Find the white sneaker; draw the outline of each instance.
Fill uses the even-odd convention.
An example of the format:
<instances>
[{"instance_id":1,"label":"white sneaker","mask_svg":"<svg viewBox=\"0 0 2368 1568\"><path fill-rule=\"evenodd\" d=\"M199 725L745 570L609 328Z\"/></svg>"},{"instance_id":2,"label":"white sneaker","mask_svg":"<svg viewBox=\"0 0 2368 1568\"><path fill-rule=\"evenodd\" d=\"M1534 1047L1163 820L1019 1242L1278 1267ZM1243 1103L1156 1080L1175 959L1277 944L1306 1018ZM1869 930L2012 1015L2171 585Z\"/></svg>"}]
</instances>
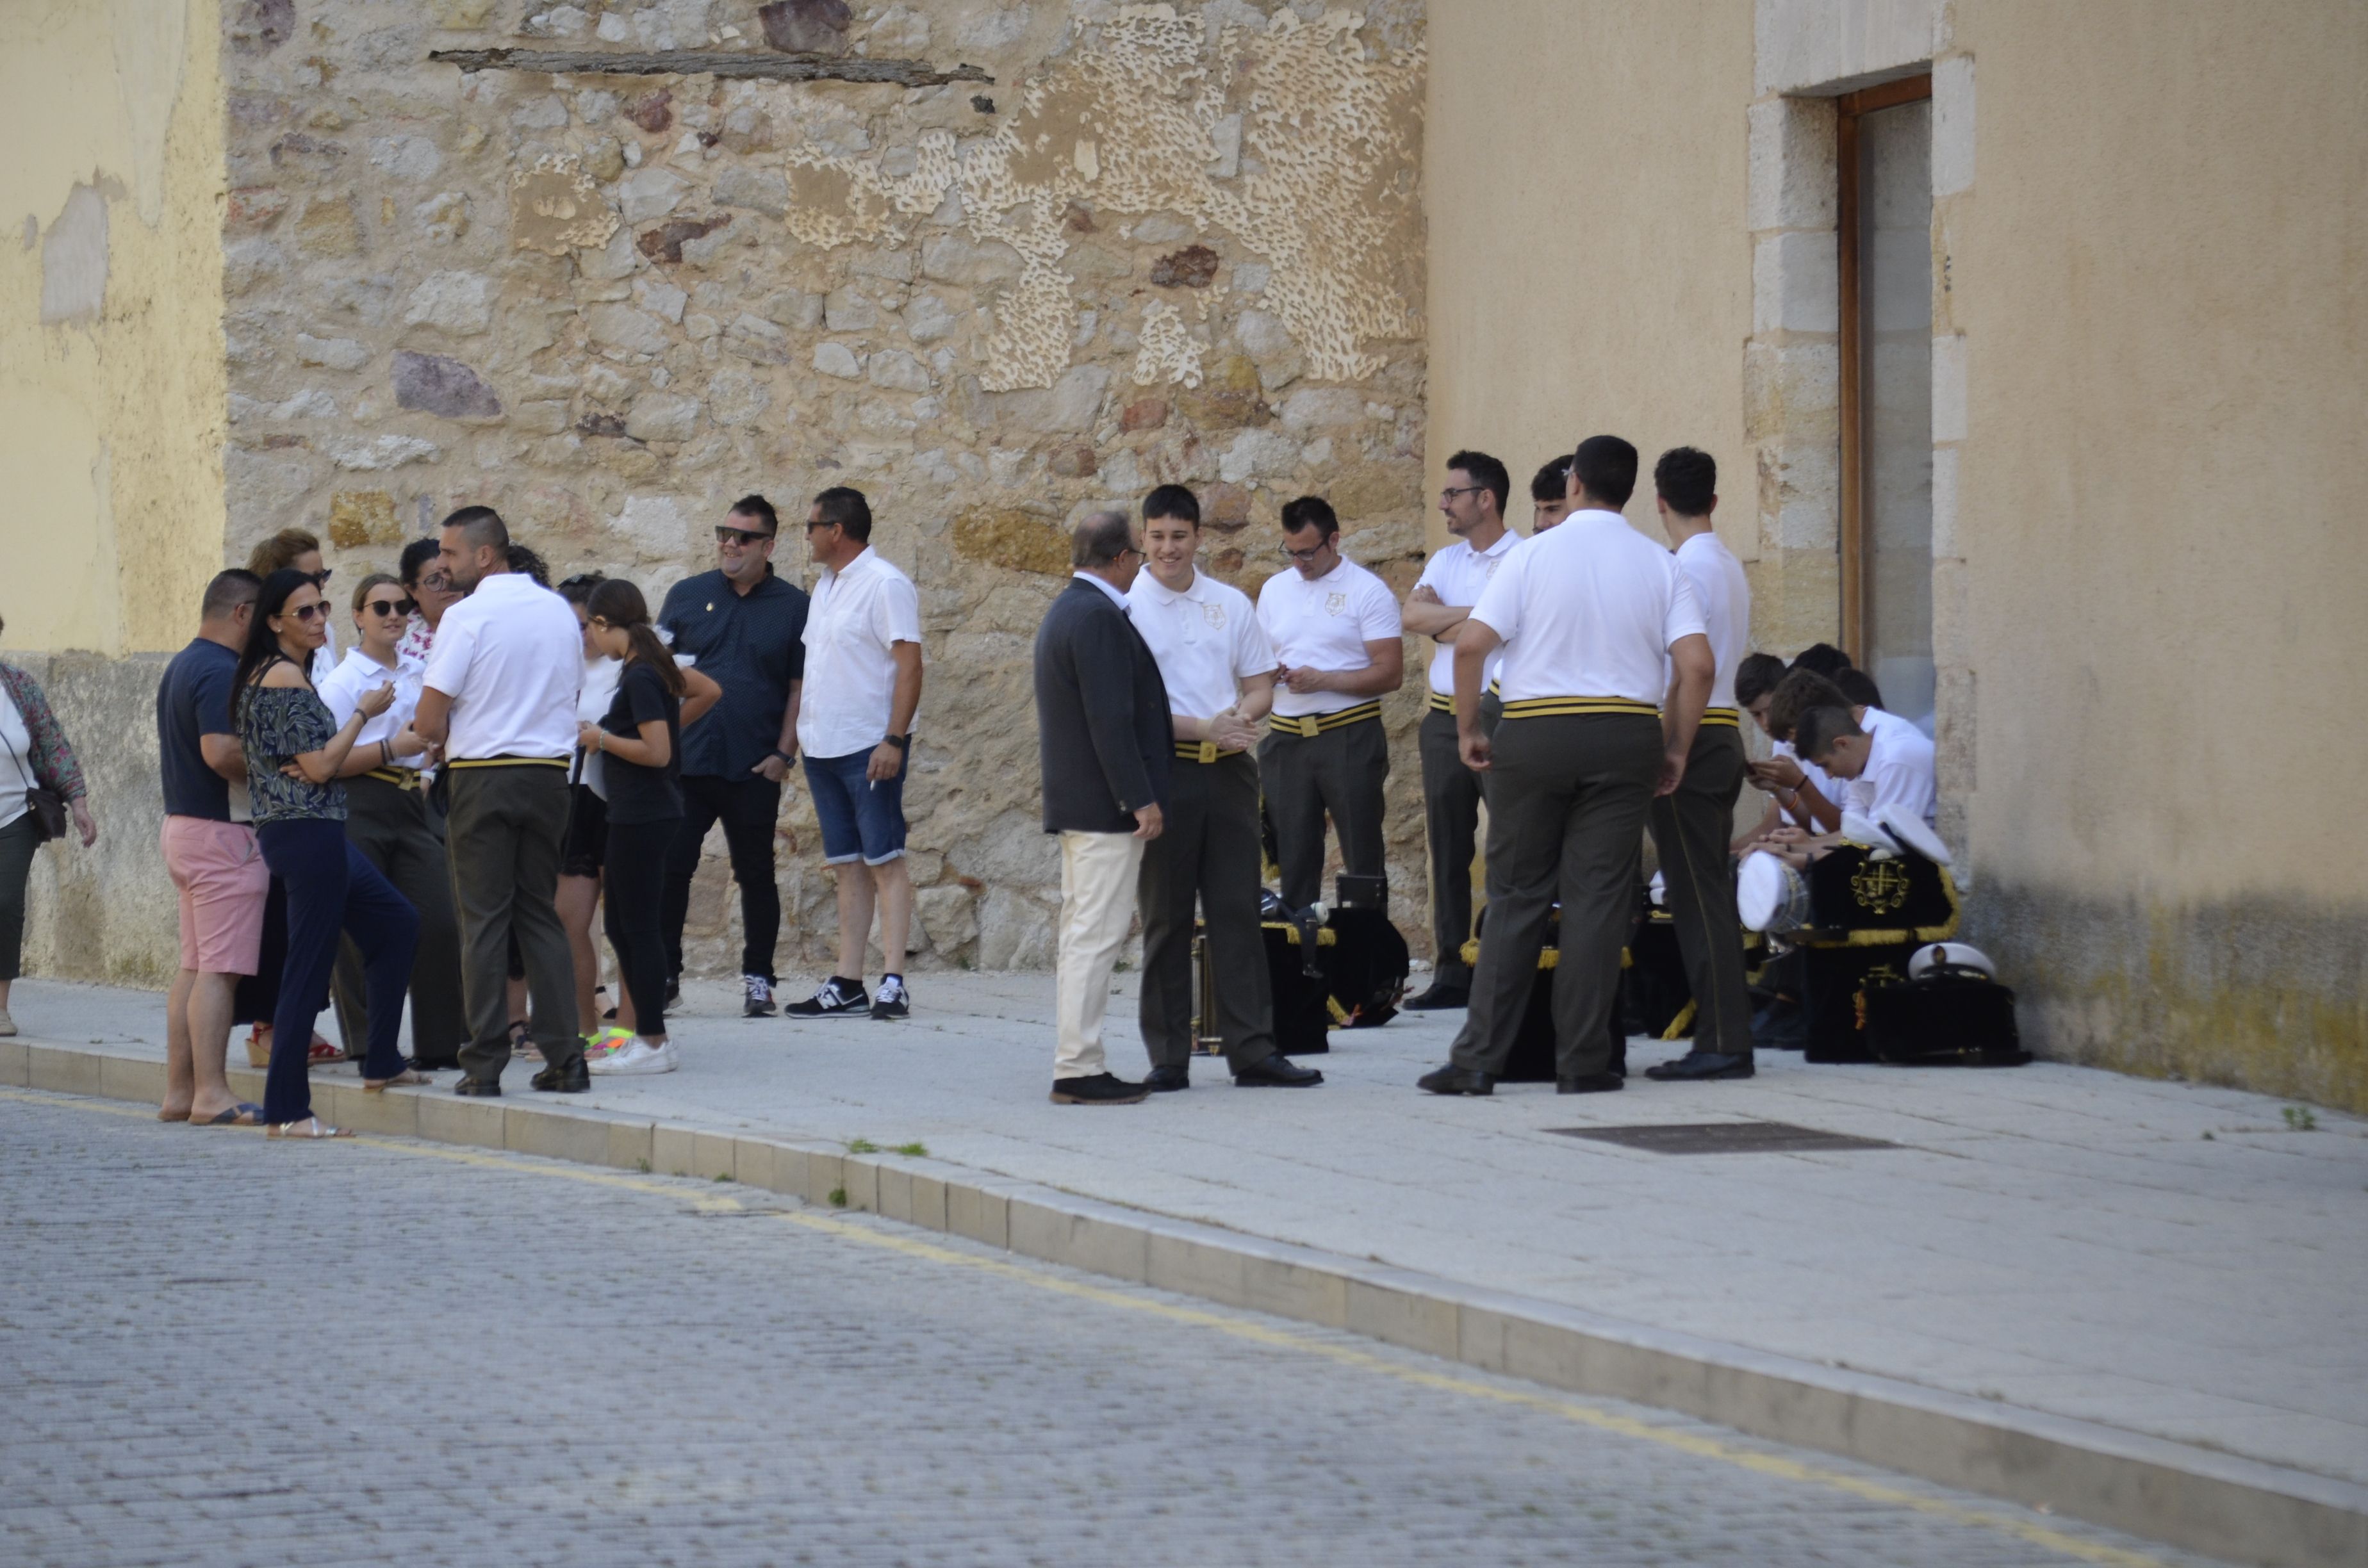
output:
<instances>
[{"instance_id":1,"label":"white sneaker","mask_svg":"<svg viewBox=\"0 0 2368 1568\"><path fill-rule=\"evenodd\" d=\"M11 1017L6 1008L0 1008L0 1038L13 1037L18 1032Z\"/></svg>"},{"instance_id":2,"label":"white sneaker","mask_svg":"<svg viewBox=\"0 0 2368 1568\"><path fill-rule=\"evenodd\" d=\"M669 1073L677 1070L679 1063L676 1048L670 1040L654 1045L637 1036L630 1044L602 1059L589 1062L589 1071L596 1075L642 1075Z\"/></svg>"}]
</instances>

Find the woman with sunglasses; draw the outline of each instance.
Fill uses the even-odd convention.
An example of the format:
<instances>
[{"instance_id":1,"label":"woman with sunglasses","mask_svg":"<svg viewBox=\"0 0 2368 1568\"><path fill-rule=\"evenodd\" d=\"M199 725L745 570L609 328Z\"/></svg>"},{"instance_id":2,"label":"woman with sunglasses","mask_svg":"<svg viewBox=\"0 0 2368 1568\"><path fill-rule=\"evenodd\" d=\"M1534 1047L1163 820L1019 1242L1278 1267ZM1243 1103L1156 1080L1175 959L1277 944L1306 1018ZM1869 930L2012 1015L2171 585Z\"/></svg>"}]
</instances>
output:
<instances>
[{"instance_id":1,"label":"woman with sunglasses","mask_svg":"<svg viewBox=\"0 0 2368 1568\"><path fill-rule=\"evenodd\" d=\"M347 791L346 838L415 905L420 919L419 943L410 976L412 1068L421 1071L458 1067L458 1049L469 1038L460 983L460 948L444 846L428 817L419 769L429 760L426 744L410 727L421 689L422 663L403 658L397 649L416 604L393 575L377 572L363 578L351 597L358 643L319 687L321 699L340 726L353 717L370 690L392 683L394 698L385 710L365 721L338 772ZM365 976L357 952L342 944L332 994L347 1058L359 1059L369 1032Z\"/></svg>"},{"instance_id":2,"label":"woman with sunglasses","mask_svg":"<svg viewBox=\"0 0 2368 1568\"><path fill-rule=\"evenodd\" d=\"M390 679L362 693L350 717L339 724L316 692L306 671L324 639L328 608L310 574L283 567L264 581L236 674L234 719L245 753L256 836L265 860L287 890L288 937L266 1083L264 1119L272 1138L324 1139L351 1135L319 1120L311 1108L305 1047L327 988L342 929L362 951L367 981L370 1049L363 1068L367 1091L428 1081L407 1067L396 1040L420 923L412 904L345 838L346 787L339 778L363 726L393 706L396 689Z\"/></svg>"}]
</instances>

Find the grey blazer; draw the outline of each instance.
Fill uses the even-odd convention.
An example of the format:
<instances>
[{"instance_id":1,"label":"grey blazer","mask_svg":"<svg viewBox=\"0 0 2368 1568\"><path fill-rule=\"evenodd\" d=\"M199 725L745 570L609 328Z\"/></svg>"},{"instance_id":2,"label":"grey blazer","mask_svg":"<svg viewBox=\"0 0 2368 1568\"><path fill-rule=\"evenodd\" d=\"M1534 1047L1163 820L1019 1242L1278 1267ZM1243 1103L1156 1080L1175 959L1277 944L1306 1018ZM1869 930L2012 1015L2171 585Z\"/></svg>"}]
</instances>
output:
<instances>
[{"instance_id":1,"label":"grey blazer","mask_svg":"<svg viewBox=\"0 0 2368 1568\"><path fill-rule=\"evenodd\" d=\"M1034 677L1046 831L1134 832L1133 812L1148 803L1167 804L1174 744L1168 700L1155 658L1123 610L1093 585L1074 579L1047 611L1035 642Z\"/></svg>"}]
</instances>

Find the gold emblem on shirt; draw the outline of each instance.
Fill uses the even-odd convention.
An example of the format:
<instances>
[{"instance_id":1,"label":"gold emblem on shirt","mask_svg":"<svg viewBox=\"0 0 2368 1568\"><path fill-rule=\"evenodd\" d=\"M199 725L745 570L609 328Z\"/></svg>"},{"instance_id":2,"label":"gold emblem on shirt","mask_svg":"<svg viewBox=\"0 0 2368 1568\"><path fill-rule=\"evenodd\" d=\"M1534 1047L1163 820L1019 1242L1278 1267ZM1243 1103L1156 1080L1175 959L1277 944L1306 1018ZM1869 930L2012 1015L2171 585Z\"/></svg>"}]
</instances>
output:
<instances>
[{"instance_id":1,"label":"gold emblem on shirt","mask_svg":"<svg viewBox=\"0 0 2368 1568\"><path fill-rule=\"evenodd\" d=\"M1337 617L1346 606L1348 597L1345 592L1333 592L1327 595L1326 605L1326 614Z\"/></svg>"}]
</instances>

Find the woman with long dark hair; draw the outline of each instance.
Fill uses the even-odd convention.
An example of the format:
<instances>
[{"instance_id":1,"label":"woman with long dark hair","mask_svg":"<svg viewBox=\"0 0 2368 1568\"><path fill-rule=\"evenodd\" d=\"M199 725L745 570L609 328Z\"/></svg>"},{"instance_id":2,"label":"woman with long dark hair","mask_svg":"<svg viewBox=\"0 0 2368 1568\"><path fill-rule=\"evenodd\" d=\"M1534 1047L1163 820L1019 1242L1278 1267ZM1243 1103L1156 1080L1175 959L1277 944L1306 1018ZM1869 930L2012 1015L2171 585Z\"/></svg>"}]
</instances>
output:
<instances>
[{"instance_id":1,"label":"woman with long dark hair","mask_svg":"<svg viewBox=\"0 0 2368 1568\"><path fill-rule=\"evenodd\" d=\"M660 914L666 858L684 811L679 780L679 731L712 703L712 686L683 702L688 682L653 626L643 593L630 581L611 579L596 585L586 604L588 639L621 664L614 699L601 722L582 724L578 742L599 764L607 799L606 930L617 952L634 1015L633 1041L591 1063L594 1074L632 1074L671 1073L678 1063L664 1023L666 965Z\"/></svg>"},{"instance_id":2,"label":"woman with long dark hair","mask_svg":"<svg viewBox=\"0 0 2368 1568\"><path fill-rule=\"evenodd\" d=\"M264 1109L268 1137L316 1139L351 1136L313 1115L305 1050L326 994L341 930L352 936L364 957L370 1037L363 1070L366 1091L429 1081L408 1068L397 1042L419 922L415 909L346 837L347 795L338 777L362 728L393 705L393 681L365 689L341 726L317 693L307 672L325 636L328 607L312 575L291 567L274 571L262 585L237 671L235 716L245 759L256 835L266 862L287 889L288 944L276 1008Z\"/></svg>"}]
</instances>

